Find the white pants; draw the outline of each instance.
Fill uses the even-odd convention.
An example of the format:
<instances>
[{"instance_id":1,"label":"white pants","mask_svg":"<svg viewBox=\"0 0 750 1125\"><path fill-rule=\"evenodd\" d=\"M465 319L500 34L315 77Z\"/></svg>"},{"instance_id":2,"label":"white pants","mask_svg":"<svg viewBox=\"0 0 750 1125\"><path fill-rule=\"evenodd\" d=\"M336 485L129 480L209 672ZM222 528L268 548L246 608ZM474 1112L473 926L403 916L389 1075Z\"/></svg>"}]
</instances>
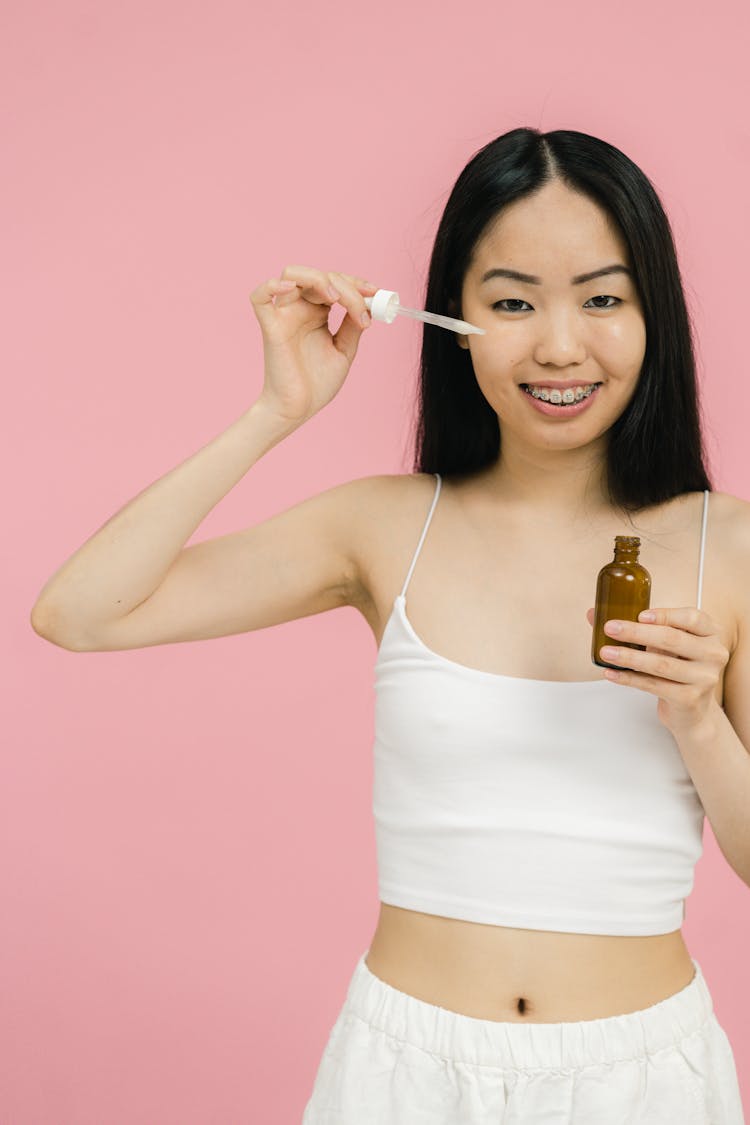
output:
<instances>
[{"instance_id":1,"label":"white pants","mask_svg":"<svg viewBox=\"0 0 750 1125\"><path fill-rule=\"evenodd\" d=\"M547 1023L498 1022L470 1017L434 1006L398 990L374 975L365 965L365 952L357 962L345 1001L326 1045L301 1125L637 1125L745 1125L732 1048L713 1011L712 999L697 961L693 980L681 991L655 1005L633 1013L579 1022Z\"/></svg>"}]
</instances>

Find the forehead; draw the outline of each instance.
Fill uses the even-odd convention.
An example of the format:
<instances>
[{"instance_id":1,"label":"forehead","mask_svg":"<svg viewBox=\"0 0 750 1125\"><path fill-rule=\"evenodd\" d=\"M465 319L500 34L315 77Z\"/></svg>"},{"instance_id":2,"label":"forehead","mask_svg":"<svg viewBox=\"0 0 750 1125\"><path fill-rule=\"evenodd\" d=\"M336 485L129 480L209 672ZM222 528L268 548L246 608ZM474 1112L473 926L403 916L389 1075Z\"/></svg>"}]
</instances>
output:
<instances>
[{"instance_id":1,"label":"forehead","mask_svg":"<svg viewBox=\"0 0 750 1125\"><path fill-rule=\"evenodd\" d=\"M574 274L597 268L606 262L620 260L629 265L629 250L624 236L608 211L592 199L559 184L552 184L507 206L488 224L474 249L470 271L476 275L493 266L503 266L538 275L545 281L564 277L567 281Z\"/></svg>"}]
</instances>

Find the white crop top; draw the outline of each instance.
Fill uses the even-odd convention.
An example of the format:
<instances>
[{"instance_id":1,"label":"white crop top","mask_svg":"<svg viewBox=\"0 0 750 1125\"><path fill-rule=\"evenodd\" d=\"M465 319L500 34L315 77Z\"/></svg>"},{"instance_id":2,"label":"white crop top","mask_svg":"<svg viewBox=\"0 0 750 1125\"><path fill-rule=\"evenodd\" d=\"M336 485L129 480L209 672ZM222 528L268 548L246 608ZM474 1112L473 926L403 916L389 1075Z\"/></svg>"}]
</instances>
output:
<instances>
[{"instance_id":1,"label":"white crop top","mask_svg":"<svg viewBox=\"0 0 750 1125\"><path fill-rule=\"evenodd\" d=\"M375 663L375 722L373 801L380 901L399 907L474 922L542 930L605 935L658 935L680 929L702 849L704 810L673 736L657 719L657 696L606 679L568 682L537 680L478 671L440 656L421 642L406 616L405 593L440 493L441 477L437 474L435 495L401 593L396 597ZM697 604L701 605L708 494L704 494Z\"/></svg>"}]
</instances>

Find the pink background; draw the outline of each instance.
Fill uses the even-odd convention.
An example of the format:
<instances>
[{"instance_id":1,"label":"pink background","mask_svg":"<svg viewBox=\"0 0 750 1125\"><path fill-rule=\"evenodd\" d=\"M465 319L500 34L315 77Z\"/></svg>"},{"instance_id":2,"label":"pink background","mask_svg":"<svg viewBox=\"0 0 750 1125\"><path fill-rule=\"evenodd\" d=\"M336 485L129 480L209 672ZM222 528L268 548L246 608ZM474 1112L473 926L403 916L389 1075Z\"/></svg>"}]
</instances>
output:
<instances>
[{"instance_id":1,"label":"pink background","mask_svg":"<svg viewBox=\"0 0 750 1125\"><path fill-rule=\"evenodd\" d=\"M30 607L50 574L124 503L225 429L255 400L262 386L262 345L248 293L290 263L361 274L417 303L440 210L462 166L485 142L518 125L581 129L621 147L652 179L671 218L697 335L711 468L716 488L749 499L747 333L748 7L739 0L688 10L683 3L501 5L470 0L437 13L434 3L353 5L142 2L88 3L6 3L0 13L2 103L4 462L5 715L0 786L0 1121L4 1125L286 1125L299 1120L356 960L369 944L379 912L370 796L374 639L354 608L225 639L112 654L74 654L47 644L30 629ZM409 438L419 339L417 325L403 320L367 332L348 381L329 407L264 457L209 515L189 543L247 526L345 479L411 470ZM750 1106L750 893L721 856L708 822L684 931L734 1048L746 1105Z\"/></svg>"}]
</instances>

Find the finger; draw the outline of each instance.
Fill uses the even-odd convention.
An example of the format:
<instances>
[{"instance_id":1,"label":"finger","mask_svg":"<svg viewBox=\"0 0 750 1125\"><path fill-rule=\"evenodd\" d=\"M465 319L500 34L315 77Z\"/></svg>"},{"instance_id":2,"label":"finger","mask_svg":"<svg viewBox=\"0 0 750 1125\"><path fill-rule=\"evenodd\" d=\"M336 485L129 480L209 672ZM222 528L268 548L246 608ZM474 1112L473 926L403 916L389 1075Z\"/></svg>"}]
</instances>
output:
<instances>
[{"instance_id":1,"label":"finger","mask_svg":"<svg viewBox=\"0 0 750 1125\"><path fill-rule=\"evenodd\" d=\"M360 290L368 295L373 295L380 287L360 277L350 275L342 273L340 276L344 277Z\"/></svg>"},{"instance_id":2,"label":"finger","mask_svg":"<svg viewBox=\"0 0 750 1125\"><path fill-rule=\"evenodd\" d=\"M276 298L275 305L276 308L285 307L299 301L303 298L303 293L300 286L292 283L290 289L282 293Z\"/></svg>"},{"instance_id":3,"label":"finger","mask_svg":"<svg viewBox=\"0 0 750 1125\"><path fill-rule=\"evenodd\" d=\"M700 636L708 636L718 632L716 625L706 612L695 607L670 607L655 609L651 608L639 615L639 621L643 618L645 613L654 613L653 625L670 626Z\"/></svg>"},{"instance_id":4,"label":"finger","mask_svg":"<svg viewBox=\"0 0 750 1125\"><path fill-rule=\"evenodd\" d=\"M334 346L345 355L350 365L353 361L357 352L360 338L366 327L359 319L363 312L369 319L363 297L357 291L356 286L348 281L344 276L333 273L332 277L334 281L342 290L341 302L347 307L347 312L333 338Z\"/></svg>"},{"instance_id":5,"label":"finger","mask_svg":"<svg viewBox=\"0 0 750 1125\"><path fill-rule=\"evenodd\" d=\"M272 278L258 286L249 296L256 316L262 326L273 324L274 298L287 292L291 283L278 278Z\"/></svg>"},{"instance_id":6,"label":"finger","mask_svg":"<svg viewBox=\"0 0 750 1125\"><path fill-rule=\"evenodd\" d=\"M685 681L678 681L620 668L616 669L605 668L604 673L605 678L611 682L615 682L624 686L632 686L651 694L661 699L678 704L685 689L686 685Z\"/></svg>"},{"instance_id":7,"label":"finger","mask_svg":"<svg viewBox=\"0 0 750 1125\"><path fill-rule=\"evenodd\" d=\"M285 267L280 276L294 280L300 288L282 300L276 301L277 305L286 305L301 297L313 303L326 303L331 305L341 298L340 287L336 283L336 278L344 278L358 292L365 295L374 295L380 287L360 277L339 273L333 274L310 267L293 265ZM330 288L331 284L337 292L336 296Z\"/></svg>"},{"instance_id":8,"label":"finger","mask_svg":"<svg viewBox=\"0 0 750 1125\"><path fill-rule=\"evenodd\" d=\"M339 352L345 355L350 366L355 358L364 328L353 323L349 315L346 315L333 337L333 343Z\"/></svg>"},{"instance_id":9,"label":"finger","mask_svg":"<svg viewBox=\"0 0 750 1125\"><path fill-rule=\"evenodd\" d=\"M705 652L705 641L683 629L663 625L639 623L624 619L618 619L621 627L616 631L611 628L612 621L604 622L604 632L610 644L626 643L645 646L648 651L663 653L689 660L700 660Z\"/></svg>"},{"instance_id":10,"label":"finger","mask_svg":"<svg viewBox=\"0 0 750 1125\"><path fill-rule=\"evenodd\" d=\"M332 284L329 274L323 271L303 266L285 266L280 275L282 279L292 280L300 287L300 295L311 303L332 305L339 298L330 291Z\"/></svg>"},{"instance_id":11,"label":"finger","mask_svg":"<svg viewBox=\"0 0 750 1125\"><path fill-rule=\"evenodd\" d=\"M368 309L364 302L364 298L360 292L356 280L342 273L330 270L328 276L341 294L341 303L346 309L355 324L360 324L361 313L367 313Z\"/></svg>"},{"instance_id":12,"label":"finger","mask_svg":"<svg viewBox=\"0 0 750 1125\"><path fill-rule=\"evenodd\" d=\"M371 320L362 295L358 290L355 284L345 276L334 271L330 271L329 275L334 285L341 293L340 302L347 310L353 326L357 328L358 334L367 325L362 322L363 313L367 316L367 324Z\"/></svg>"},{"instance_id":13,"label":"finger","mask_svg":"<svg viewBox=\"0 0 750 1125\"><path fill-rule=\"evenodd\" d=\"M677 658L664 654L647 653L627 648L613 648L611 653L606 653L602 659L627 671L652 680L656 683L667 681L672 683L687 684L699 682L701 677L701 668L696 662ZM613 646L601 646L605 648Z\"/></svg>"}]
</instances>

